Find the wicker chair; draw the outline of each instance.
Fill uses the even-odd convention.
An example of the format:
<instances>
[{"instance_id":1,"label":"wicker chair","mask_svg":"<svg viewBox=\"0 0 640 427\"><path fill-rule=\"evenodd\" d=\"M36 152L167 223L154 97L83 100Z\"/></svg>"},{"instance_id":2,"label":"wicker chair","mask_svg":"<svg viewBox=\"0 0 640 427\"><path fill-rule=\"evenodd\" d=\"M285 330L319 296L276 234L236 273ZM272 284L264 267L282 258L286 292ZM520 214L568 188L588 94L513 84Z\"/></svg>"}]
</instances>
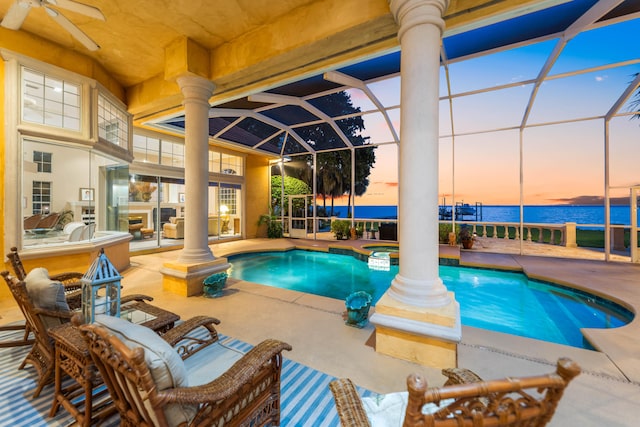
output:
<instances>
[{"instance_id":1,"label":"wicker chair","mask_svg":"<svg viewBox=\"0 0 640 427\"><path fill-rule=\"evenodd\" d=\"M65 293L67 302L72 310L81 308L81 284L80 280L83 276L83 273L77 272L66 272L50 276L51 279L62 283L65 288ZM15 274L18 280L23 281L26 279L27 274L19 255L16 247L12 247L7 255L7 256L11 263Z\"/></svg>"},{"instance_id":2,"label":"wicker chair","mask_svg":"<svg viewBox=\"0 0 640 427\"><path fill-rule=\"evenodd\" d=\"M580 367L568 358L558 359L556 372L545 375L476 382L476 375L462 375L463 378L453 378L449 375L448 385L428 389L426 380L418 374L412 374L407 379L408 397L405 410L398 413L396 420L404 416L403 427L418 426L446 427L465 426L471 427L482 426L537 427L546 425L551 419L566 387L572 379L580 373ZM368 414L352 382L348 379L338 379L330 384L342 426L347 427L370 426ZM451 384L461 380L464 382L457 384Z\"/></svg>"},{"instance_id":3,"label":"wicker chair","mask_svg":"<svg viewBox=\"0 0 640 427\"><path fill-rule=\"evenodd\" d=\"M169 358L177 359L179 363L163 360L162 366L171 366L175 369L157 379L157 365L148 365L145 356L157 361L159 349L167 344L156 342L146 342L134 333L135 339L131 341L131 330L126 332L124 341L120 339L121 331L113 331L95 323L79 326L85 337L92 357L104 380L120 415L120 425L138 427L180 425L216 426L223 425L263 426L280 424L280 376L282 365L282 350L292 350L288 344L272 339L265 340L243 355L216 342L202 347L196 338L190 338L185 324L178 325L160 338L156 336L153 340L163 340L169 345ZM178 377L183 365L186 372L188 383L176 382ZM217 334L213 326L209 326L210 332L217 342ZM229 358L224 352L235 352L235 358ZM180 412L177 420L175 411ZM138 324L131 328L141 328Z\"/></svg>"},{"instance_id":4,"label":"wicker chair","mask_svg":"<svg viewBox=\"0 0 640 427\"><path fill-rule=\"evenodd\" d=\"M0 341L0 348L4 348L15 347L33 344L34 340L30 336L30 330L26 324L27 323L23 323L18 325L8 325L0 326L0 331L23 331L23 337L20 339Z\"/></svg>"},{"instance_id":5,"label":"wicker chair","mask_svg":"<svg viewBox=\"0 0 640 427\"><path fill-rule=\"evenodd\" d=\"M68 322L76 312L68 310L55 310L35 307L27 291L25 283L10 275L7 270L0 273L4 278L18 306L26 319L26 327L32 334L34 338L32 348L18 369L23 369L28 364L32 365L37 371L38 379L36 388L33 397L38 397L43 387L53 382L54 378L54 345L53 341L47 332L48 326L55 322L59 324ZM152 300L152 298L144 295L130 295L121 298L121 302Z\"/></svg>"}]
</instances>

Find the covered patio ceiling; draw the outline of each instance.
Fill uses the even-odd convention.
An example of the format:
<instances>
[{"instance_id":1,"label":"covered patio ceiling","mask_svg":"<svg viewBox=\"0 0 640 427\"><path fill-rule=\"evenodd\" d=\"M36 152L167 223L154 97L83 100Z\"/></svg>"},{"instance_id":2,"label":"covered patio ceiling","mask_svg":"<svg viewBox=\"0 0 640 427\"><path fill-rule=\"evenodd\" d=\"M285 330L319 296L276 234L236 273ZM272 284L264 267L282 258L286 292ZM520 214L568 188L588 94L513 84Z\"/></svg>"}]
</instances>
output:
<instances>
[{"instance_id":1,"label":"covered patio ceiling","mask_svg":"<svg viewBox=\"0 0 640 427\"><path fill-rule=\"evenodd\" d=\"M445 32L441 56L442 66L440 97L442 107L451 123L441 127L441 136L454 134L456 116L452 108L448 112L450 100L470 94L520 87L528 89L517 123L505 124L504 129L522 129L535 122L531 116L538 91L545 82L604 69L624 68L639 71L640 49L634 38L640 25L640 3L636 0L577 0L566 2L539 2L540 6L523 14L465 31ZM243 149L256 150L269 155L279 156L326 151L353 147L355 143L346 136L344 120L358 114L364 119L366 129L378 129L362 135L364 144L399 143L400 52L396 50L370 59L325 72L305 79L213 106L209 114L209 132L211 139ZM470 90L456 90L455 77L450 77L449 66L480 57L528 48L543 45L544 58L530 76L522 76L516 80L496 82ZM626 54L621 57L612 54L607 63L593 64L587 59L596 37L594 32L605 27L614 29L619 33L614 39L625 47ZM344 89L360 112L344 116L332 116L326 105L325 98ZM630 97L640 83L640 78L630 76L626 90L620 90L610 105L606 105L594 116L623 113ZM182 135L185 125L184 115L179 113L145 124ZM553 67L562 60L565 51L567 56L585 55L582 68L568 71ZM302 129L319 127L327 137L323 143L304 139ZM571 41L571 49L565 49Z\"/></svg>"}]
</instances>

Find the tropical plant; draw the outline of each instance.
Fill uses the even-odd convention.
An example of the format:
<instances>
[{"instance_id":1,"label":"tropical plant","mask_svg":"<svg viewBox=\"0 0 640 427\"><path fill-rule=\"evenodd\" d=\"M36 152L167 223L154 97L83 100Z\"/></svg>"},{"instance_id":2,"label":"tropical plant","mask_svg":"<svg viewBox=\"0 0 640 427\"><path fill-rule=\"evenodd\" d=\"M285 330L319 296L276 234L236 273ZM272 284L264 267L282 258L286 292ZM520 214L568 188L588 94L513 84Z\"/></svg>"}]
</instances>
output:
<instances>
[{"instance_id":1,"label":"tropical plant","mask_svg":"<svg viewBox=\"0 0 640 427\"><path fill-rule=\"evenodd\" d=\"M260 216L258 223L259 226L266 224L267 226L267 238L279 238L283 237L283 227L281 223L276 216L269 214L264 214Z\"/></svg>"},{"instance_id":2,"label":"tropical plant","mask_svg":"<svg viewBox=\"0 0 640 427\"><path fill-rule=\"evenodd\" d=\"M365 193L369 183L368 178L371 173L371 168L375 162L375 146L368 146L355 150L355 188L351 188L351 150L326 151L318 154L316 162L316 193L323 198L323 207L326 208L326 200L331 199L331 209L329 215L333 217L333 210L334 198L345 195L349 195L349 213L351 209L353 195L361 195ZM369 144L368 137L362 136L362 132L365 128L363 117L353 114L361 112L360 108L353 106L350 95L343 91L314 99L314 106L332 117L347 117L336 122L353 147L361 147ZM345 145L333 129L324 122L319 124L296 129L297 133L306 141L317 150L321 150Z\"/></svg>"},{"instance_id":3,"label":"tropical plant","mask_svg":"<svg viewBox=\"0 0 640 427\"><path fill-rule=\"evenodd\" d=\"M311 188L303 181L297 178L290 176L284 176L284 196L297 195L305 195L311 193ZM282 212L283 195L282 192L282 175L273 175L271 178L271 197L272 203L271 208L272 212ZM296 200L293 205L294 209L299 209L304 208L304 200ZM287 211L288 206L287 204L283 212Z\"/></svg>"},{"instance_id":4,"label":"tropical plant","mask_svg":"<svg viewBox=\"0 0 640 427\"><path fill-rule=\"evenodd\" d=\"M334 234L334 235L337 240L341 240L347 237L348 239L350 232L350 221L346 220L334 220L331 224L331 230Z\"/></svg>"},{"instance_id":5,"label":"tropical plant","mask_svg":"<svg viewBox=\"0 0 640 427\"><path fill-rule=\"evenodd\" d=\"M633 96L630 105L632 111L636 113L631 116L632 120L633 118L640 119L640 89L639 87L637 91ZM635 73L634 75L634 79L640 74L640 73Z\"/></svg>"}]
</instances>

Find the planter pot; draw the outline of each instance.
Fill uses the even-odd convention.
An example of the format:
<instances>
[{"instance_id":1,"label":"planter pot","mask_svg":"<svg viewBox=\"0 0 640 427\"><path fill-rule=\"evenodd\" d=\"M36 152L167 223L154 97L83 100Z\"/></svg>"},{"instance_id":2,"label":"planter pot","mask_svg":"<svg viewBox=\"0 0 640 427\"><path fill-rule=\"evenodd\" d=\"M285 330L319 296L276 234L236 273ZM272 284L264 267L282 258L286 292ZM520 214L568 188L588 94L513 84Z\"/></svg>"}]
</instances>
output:
<instances>
[{"instance_id":1,"label":"planter pot","mask_svg":"<svg viewBox=\"0 0 640 427\"><path fill-rule=\"evenodd\" d=\"M367 323L369 310L371 305L372 297L367 293L363 291L359 291L349 295L346 299L345 303L347 310L347 318L345 323L349 326L360 328L364 327Z\"/></svg>"},{"instance_id":2,"label":"planter pot","mask_svg":"<svg viewBox=\"0 0 640 427\"><path fill-rule=\"evenodd\" d=\"M228 276L226 272L220 272L212 275L206 278L203 283L203 295L208 298L216 298L222 296L223 292L226 282Z\"/></svg>"},{"instance_id":3,"label":"planter pot","mask_svg":"<svg viewBox=\"0 0 640 427\"><path fill-rule=\"evenodd\" d=\"M462 245L464 249L471 249L473 245L473 240L471 239L467 240L463 240L462 242Z\"/></svg>"}]
</instances>

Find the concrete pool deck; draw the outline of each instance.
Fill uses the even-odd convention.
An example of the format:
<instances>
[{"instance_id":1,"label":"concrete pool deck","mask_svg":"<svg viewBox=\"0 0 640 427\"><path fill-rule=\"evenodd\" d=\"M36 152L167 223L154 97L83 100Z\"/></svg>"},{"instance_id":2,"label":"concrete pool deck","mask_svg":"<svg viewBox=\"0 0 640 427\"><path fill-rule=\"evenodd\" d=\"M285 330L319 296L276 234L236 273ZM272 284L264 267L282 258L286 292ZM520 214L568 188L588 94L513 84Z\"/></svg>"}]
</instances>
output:
<instances>
[{"instance_id":1,"label":"concrete pool deck","mask_svg":"<svg viewBox=\"0 0 640 427\"><path fill-rule=\"evenodd\" d=\"M379 354L374 351L373 328L370 324L361 330L345 326L342 315L345 309L343 301L230 279L224 296L216 299L197 297L186 298L163 291L160 270L162 263L176 259L176 251L131 256L132 266L123 272L124 293L144 293L155 297L154 304L175 312L185 319L203 313L219 318L222 322L217 329L222 333L255 345L267 337L280 339L292 345L293 351L285 353L286 357L336 377L349 377L360 386L381 393L406 390L406 376L413 372L422 372L434 386L443 384L444 379L438 370ZM640 321L636 320L625 327L607 330L588 331L589 337L600 351L591 351L463 326L462 342L458 346L459 366L469 368L488 379L546 373L554 370L556 360L565 355L581 364L583 372L568 388L550 425L555 426L634 426L638 424L636 413L640 403ZM553 256L522 256L507 252L510 248L492 247L488 243L469 251L461 251L456 247L441 246L441 256L459 257L461 265L478 266L522 270L531 276L565 284L571 284L601 295L609 295L637 312L640 305L640 266L619 262L604 262L590 259L571 257L559 247L554 247L558 254ZM339 243L334 241L250 239L210 245L216 256L226 256L249 251L284 250L298 246L320 249ZM21 315L14 306L2 306L3 322L21 319ZM341 241L339 245L359 247L376 241Z\"/></svg>"}]
</instances>

